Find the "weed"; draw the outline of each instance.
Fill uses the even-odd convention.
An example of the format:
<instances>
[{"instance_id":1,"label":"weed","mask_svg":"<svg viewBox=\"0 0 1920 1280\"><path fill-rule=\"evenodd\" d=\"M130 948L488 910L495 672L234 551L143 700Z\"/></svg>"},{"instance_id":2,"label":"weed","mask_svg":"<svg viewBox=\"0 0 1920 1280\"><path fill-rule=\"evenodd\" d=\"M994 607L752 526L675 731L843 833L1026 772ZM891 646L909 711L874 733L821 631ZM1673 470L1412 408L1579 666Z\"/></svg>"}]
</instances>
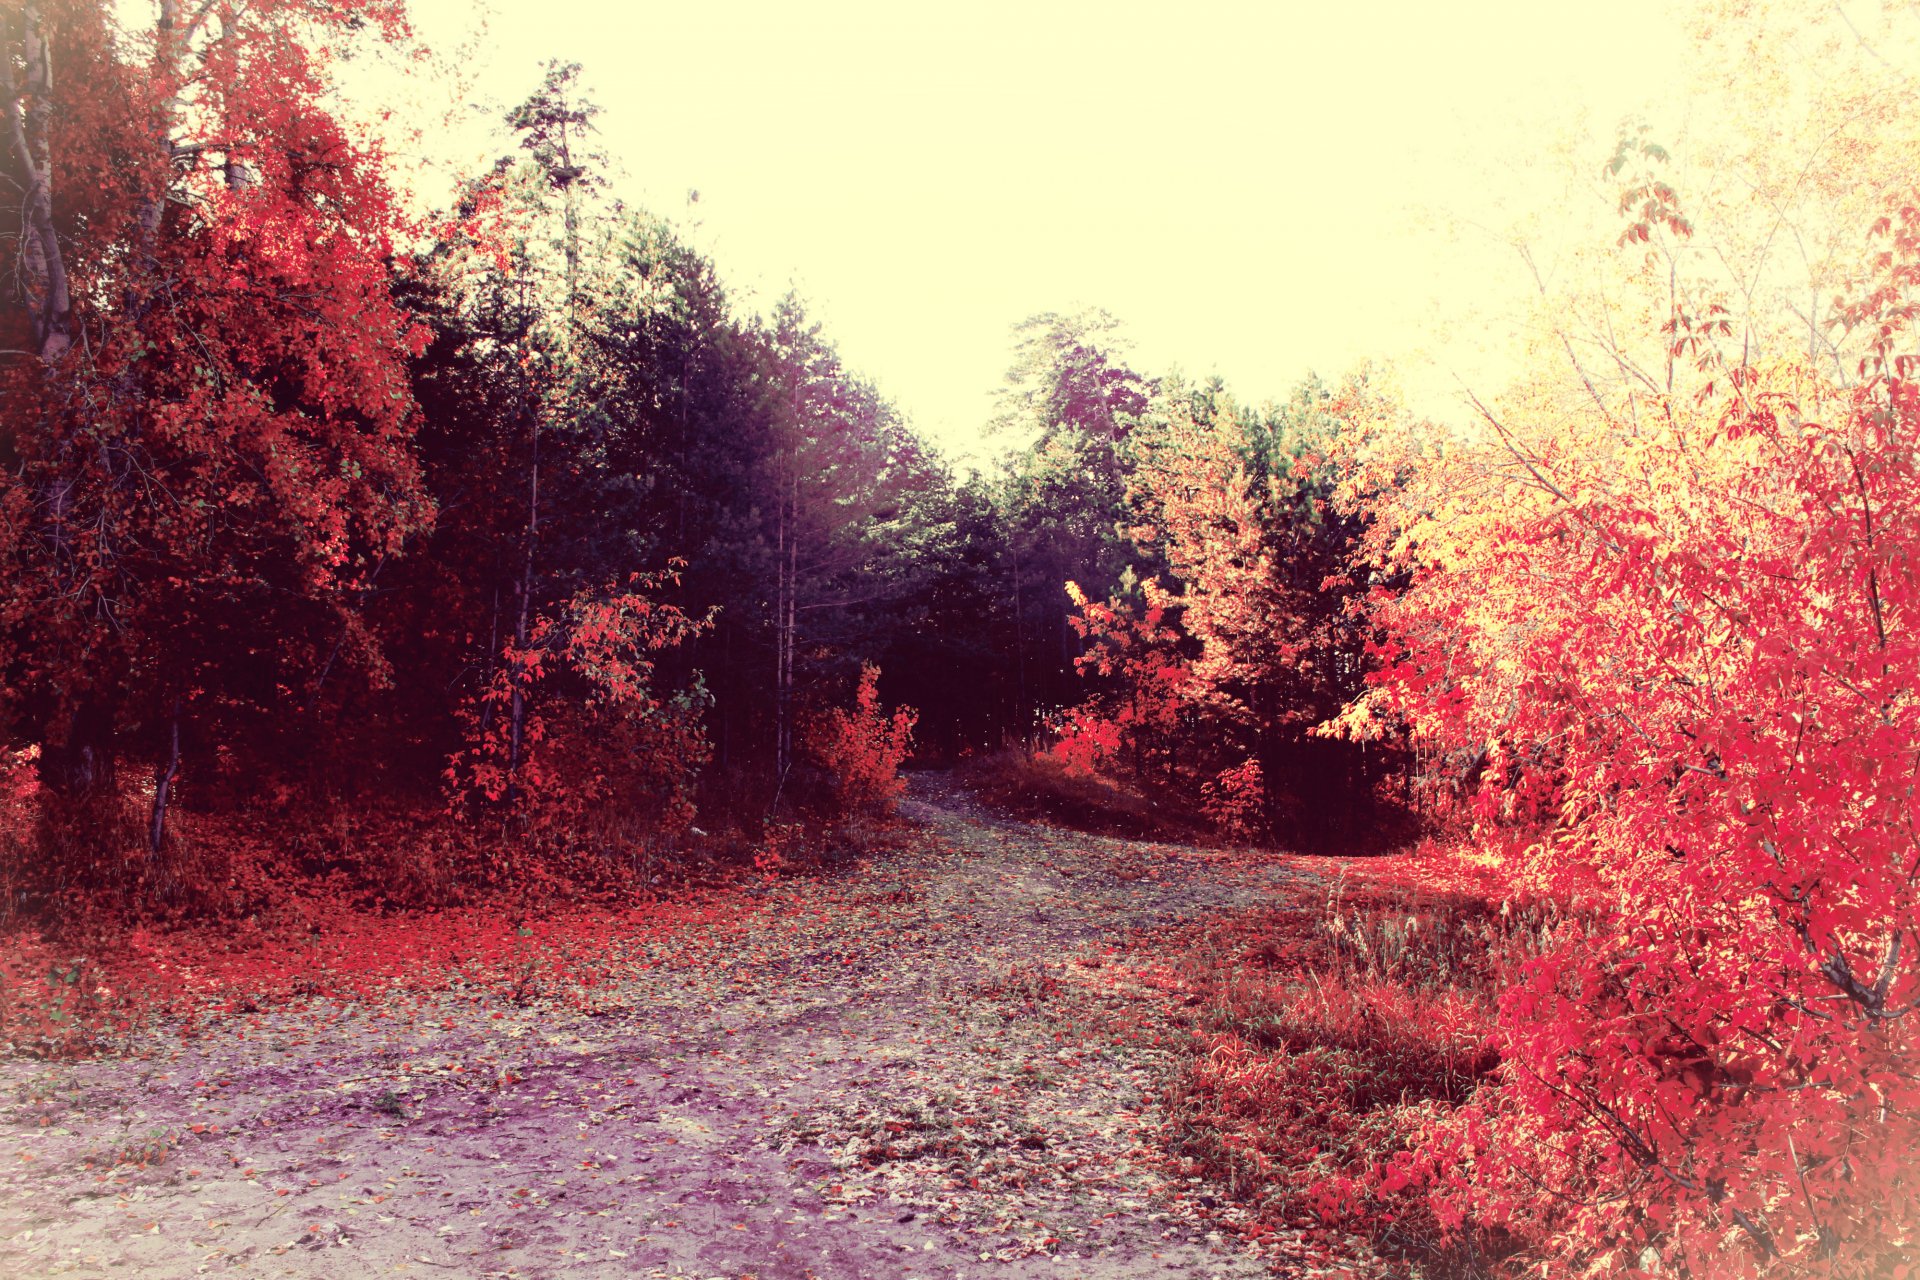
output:
<instances>
[{"instance_id":1,"label":"weed","mask_svg":"<svg viewBox=\"0 0 1920 1280\"><path fill-rule=\"evenodd\" d=\"M407 1114L401 1095L393 1089L389 1088L382 1091L367 1103L369 1109L395 1119L405 1119Z\"/></svg>"},{"instance_id":2,"label":"weed","mask_svg":"<svg viewBox=\"0 0 1920 1280\"><path fill-rule=\"evenodd\" d=\"M131 1140L105 1148L95 1148L82 1157L83 1165L92 1168L110 1168L128 1166L144 1169L162 1164L176 1149L175 1138L166 1128L150 1128L144 1138Z\"/></svg>"}]
</instances>

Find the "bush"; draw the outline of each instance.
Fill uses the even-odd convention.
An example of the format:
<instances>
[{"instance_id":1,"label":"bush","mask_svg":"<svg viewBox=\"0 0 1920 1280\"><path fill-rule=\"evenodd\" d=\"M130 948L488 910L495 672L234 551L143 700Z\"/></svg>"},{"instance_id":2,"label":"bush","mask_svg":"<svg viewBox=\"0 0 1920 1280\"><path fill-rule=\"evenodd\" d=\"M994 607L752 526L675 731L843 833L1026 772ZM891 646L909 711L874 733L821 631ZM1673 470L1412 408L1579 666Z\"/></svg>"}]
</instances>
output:
<instances>
[{"instance_id":1,"label":"bush","mask_svg":"<svg viewBox=\"0 0 1920 1280\"><path fill-rule=\"evenodd\" d=\"M1202 784L1202 809L1221 833L1231 839L1246 841L1259 836L1264 828L1267 800L1264 776L1259 760L1249 759L1240 764L1221 771L1216 777Z\"/></svg>"},{"instance_id":2,"label":"bush","mask_svg":"<svg viewBox=\"0 0 1920 1280\"><path fill-rule=\"evenodd\" d=\"M1283 907L1255 911L1193 930L1178 940L1170 967L1189 996L1187 1053L1163 1099L1182 1174L1205 1176L1252 1211L1254 1233L1306 1229L1351 1252L1363 1240L1383 1257L1449 1276L1494 1276L1519 1243L1494 1216L1464 1204L1443 1185L1459 1161L1452 1151L1499 1080L1498 1000L1511 978L1555 933L1558 918L1543 909L1494 905L1498 889L1446 851L1431 851L1364 865L1365 880L1337 883L1317 911Z\"/></svg>"},{"instance_id":3,"label":"bush","mask_svg":"<svg viewBox=\"0 0 1920 1280\"><path fill-rule=\"evenodd\" d=\"M826 773L834 807L840 815L881 814L890 812L905 787L898 770L912 750L912 732L918 717L913 708L899 707L889 716L881 708L878 692L879 667L864 665L852 708L832 708L803 725L802 744L805 754Z\"/></svg>"}]
</instances>

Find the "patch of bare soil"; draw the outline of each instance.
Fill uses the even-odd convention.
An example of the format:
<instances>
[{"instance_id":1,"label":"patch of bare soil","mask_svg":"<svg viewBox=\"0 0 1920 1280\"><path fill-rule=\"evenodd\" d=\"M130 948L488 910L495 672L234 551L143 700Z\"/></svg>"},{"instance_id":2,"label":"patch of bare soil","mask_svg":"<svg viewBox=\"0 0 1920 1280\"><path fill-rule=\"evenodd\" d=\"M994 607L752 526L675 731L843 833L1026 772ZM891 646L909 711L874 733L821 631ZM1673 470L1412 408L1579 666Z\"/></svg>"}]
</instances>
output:
<instances>
[{"instance_id":1,"label":"patch of bare soil","mask_svg":"<svg viewBox=\"0 0 1920 1280\"><path fill-rule=\"evenodd\" d=\"M1287 1240L1246 1244L1204 1186L1169 1183L1157 1154L1153 1093L1174 1053L1162 1009L1180 999L1125 963L1132 932L1317 890L1309 876L1280 864L1246 865L1214 852L1077 835L997 818L939 775L921 776L902 812L921 826L906 847L831 878L776 880L742 896L738 925L663 942L586 1013L547 999L508 1004L451 991L430 1004L233 1017L193 1036L154 1035L122 1056L60 1065L0 1062L0 1270L23 1276L628 1276L776 1280L933 1277L1240 1278L1311 1270Z\"/></svg>"}]
</instances>

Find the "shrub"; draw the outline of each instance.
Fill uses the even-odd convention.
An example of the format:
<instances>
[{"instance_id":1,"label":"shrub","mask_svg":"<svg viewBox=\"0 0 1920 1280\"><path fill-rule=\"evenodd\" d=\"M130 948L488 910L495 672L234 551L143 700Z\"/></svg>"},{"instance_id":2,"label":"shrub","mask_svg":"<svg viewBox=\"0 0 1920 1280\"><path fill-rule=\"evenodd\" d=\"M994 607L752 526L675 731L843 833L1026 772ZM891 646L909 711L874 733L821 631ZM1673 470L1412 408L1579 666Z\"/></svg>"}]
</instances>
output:
<instances>
[{"instance_id":1,"label":"shrub","mask_svg":"<svg viewBox=\"0 0 1920 1280\"><path fill-rule=\"evenodd\" d=\"M803 727L802 743L805 753L827 774L835 808L843 815L888 813L905 787L898 770L912 749L912 732L918 717L913 708L896 708L890 716L882 710L878 692L879 667L864 665L851 708L833 708L809 720Z\"/></svg>"},{"instance_id":2,"label":"shrub","mask_svg":"<svg viewBox=\"0 0 1920 1280\"><path fill-rule=\"evenodd\" d=\"M1266 793L1263 772L1259 760L1249 759L1240 764L1223 770L1214 778L1202 784L1202 810L1223 834L1232 839L1250 840L1258 836L1263 829L1266 806Z\"/></svg>"},{"instance_id":3,"label":"shrub","mask_svg":"<svg viewBox=\"0 0 1920 1280\"><path fill-rule=\"evenodd\" d=\"M1878 337L1853 378L1796 357L1725 369L1643 420L1633 403L1529 438L1526 399L1505 419L1488 410L1488 440L1442 457L1399 502L1404 591L1377 604L1383 662L1368 701L1380 719L1408 726L1433 758L1453 758L1479 833L1507 844L1529 883L1584 911L1593 927L1566 931L1501 998L1503 1050L1511 1069L1478 1137L1454 1149L1474 1188L1459 1201L1513 1222L1562 1275L1658 1265L1668 1273L1737 1277L1816 1268L1824 1275L1878 1280L1920 1243L1920 962L1920 892L1912 812L1920 749L1920 446L1920 389L1912 347L1920 274L1920 206L1883 223L1879 289L1847 317L1849 328ZM1437 496L1496 492L1468 516Z\"/></svg>"}]
</instances>

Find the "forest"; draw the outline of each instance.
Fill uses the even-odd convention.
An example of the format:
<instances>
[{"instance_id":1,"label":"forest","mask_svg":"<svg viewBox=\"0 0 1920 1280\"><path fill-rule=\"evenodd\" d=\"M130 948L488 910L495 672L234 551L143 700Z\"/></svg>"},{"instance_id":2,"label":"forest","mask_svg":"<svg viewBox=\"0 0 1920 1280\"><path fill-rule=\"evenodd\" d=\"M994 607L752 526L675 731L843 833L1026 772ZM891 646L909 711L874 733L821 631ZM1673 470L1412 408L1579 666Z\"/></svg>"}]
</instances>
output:
<instances>
[{"instance_id":1,"label":"forest","mask_svg":"<svg viewBox=\"0 0 1920 1280\"><path fill-rule=\"evenodd\" d=\"M1581 164L1606 198L1567 220L1572 269L1543 275L1512 379L1463 389L1454 422L1415 409L1391 362L1299 375L1283 398L1246 400L1220 378L1136 366L1124 321L1094 307L1040 312L1013 325L984 468L958 465L840 351L799 290L750 306L681 222L618 195L589 67L557 59L494 126L496 157L433 208L337 86L367 48L421 59L403 0L7 1L0 3L0 1002L0 1255L26 1274L357 1274L432 1266L464 1275L1030 1276L1303 1276L1920 1278L1920 93L1920 22L1903 6L1700 5L1696 58L1729 127L1688 147L1637 124Z\"/></svg>"}]
</instances>

